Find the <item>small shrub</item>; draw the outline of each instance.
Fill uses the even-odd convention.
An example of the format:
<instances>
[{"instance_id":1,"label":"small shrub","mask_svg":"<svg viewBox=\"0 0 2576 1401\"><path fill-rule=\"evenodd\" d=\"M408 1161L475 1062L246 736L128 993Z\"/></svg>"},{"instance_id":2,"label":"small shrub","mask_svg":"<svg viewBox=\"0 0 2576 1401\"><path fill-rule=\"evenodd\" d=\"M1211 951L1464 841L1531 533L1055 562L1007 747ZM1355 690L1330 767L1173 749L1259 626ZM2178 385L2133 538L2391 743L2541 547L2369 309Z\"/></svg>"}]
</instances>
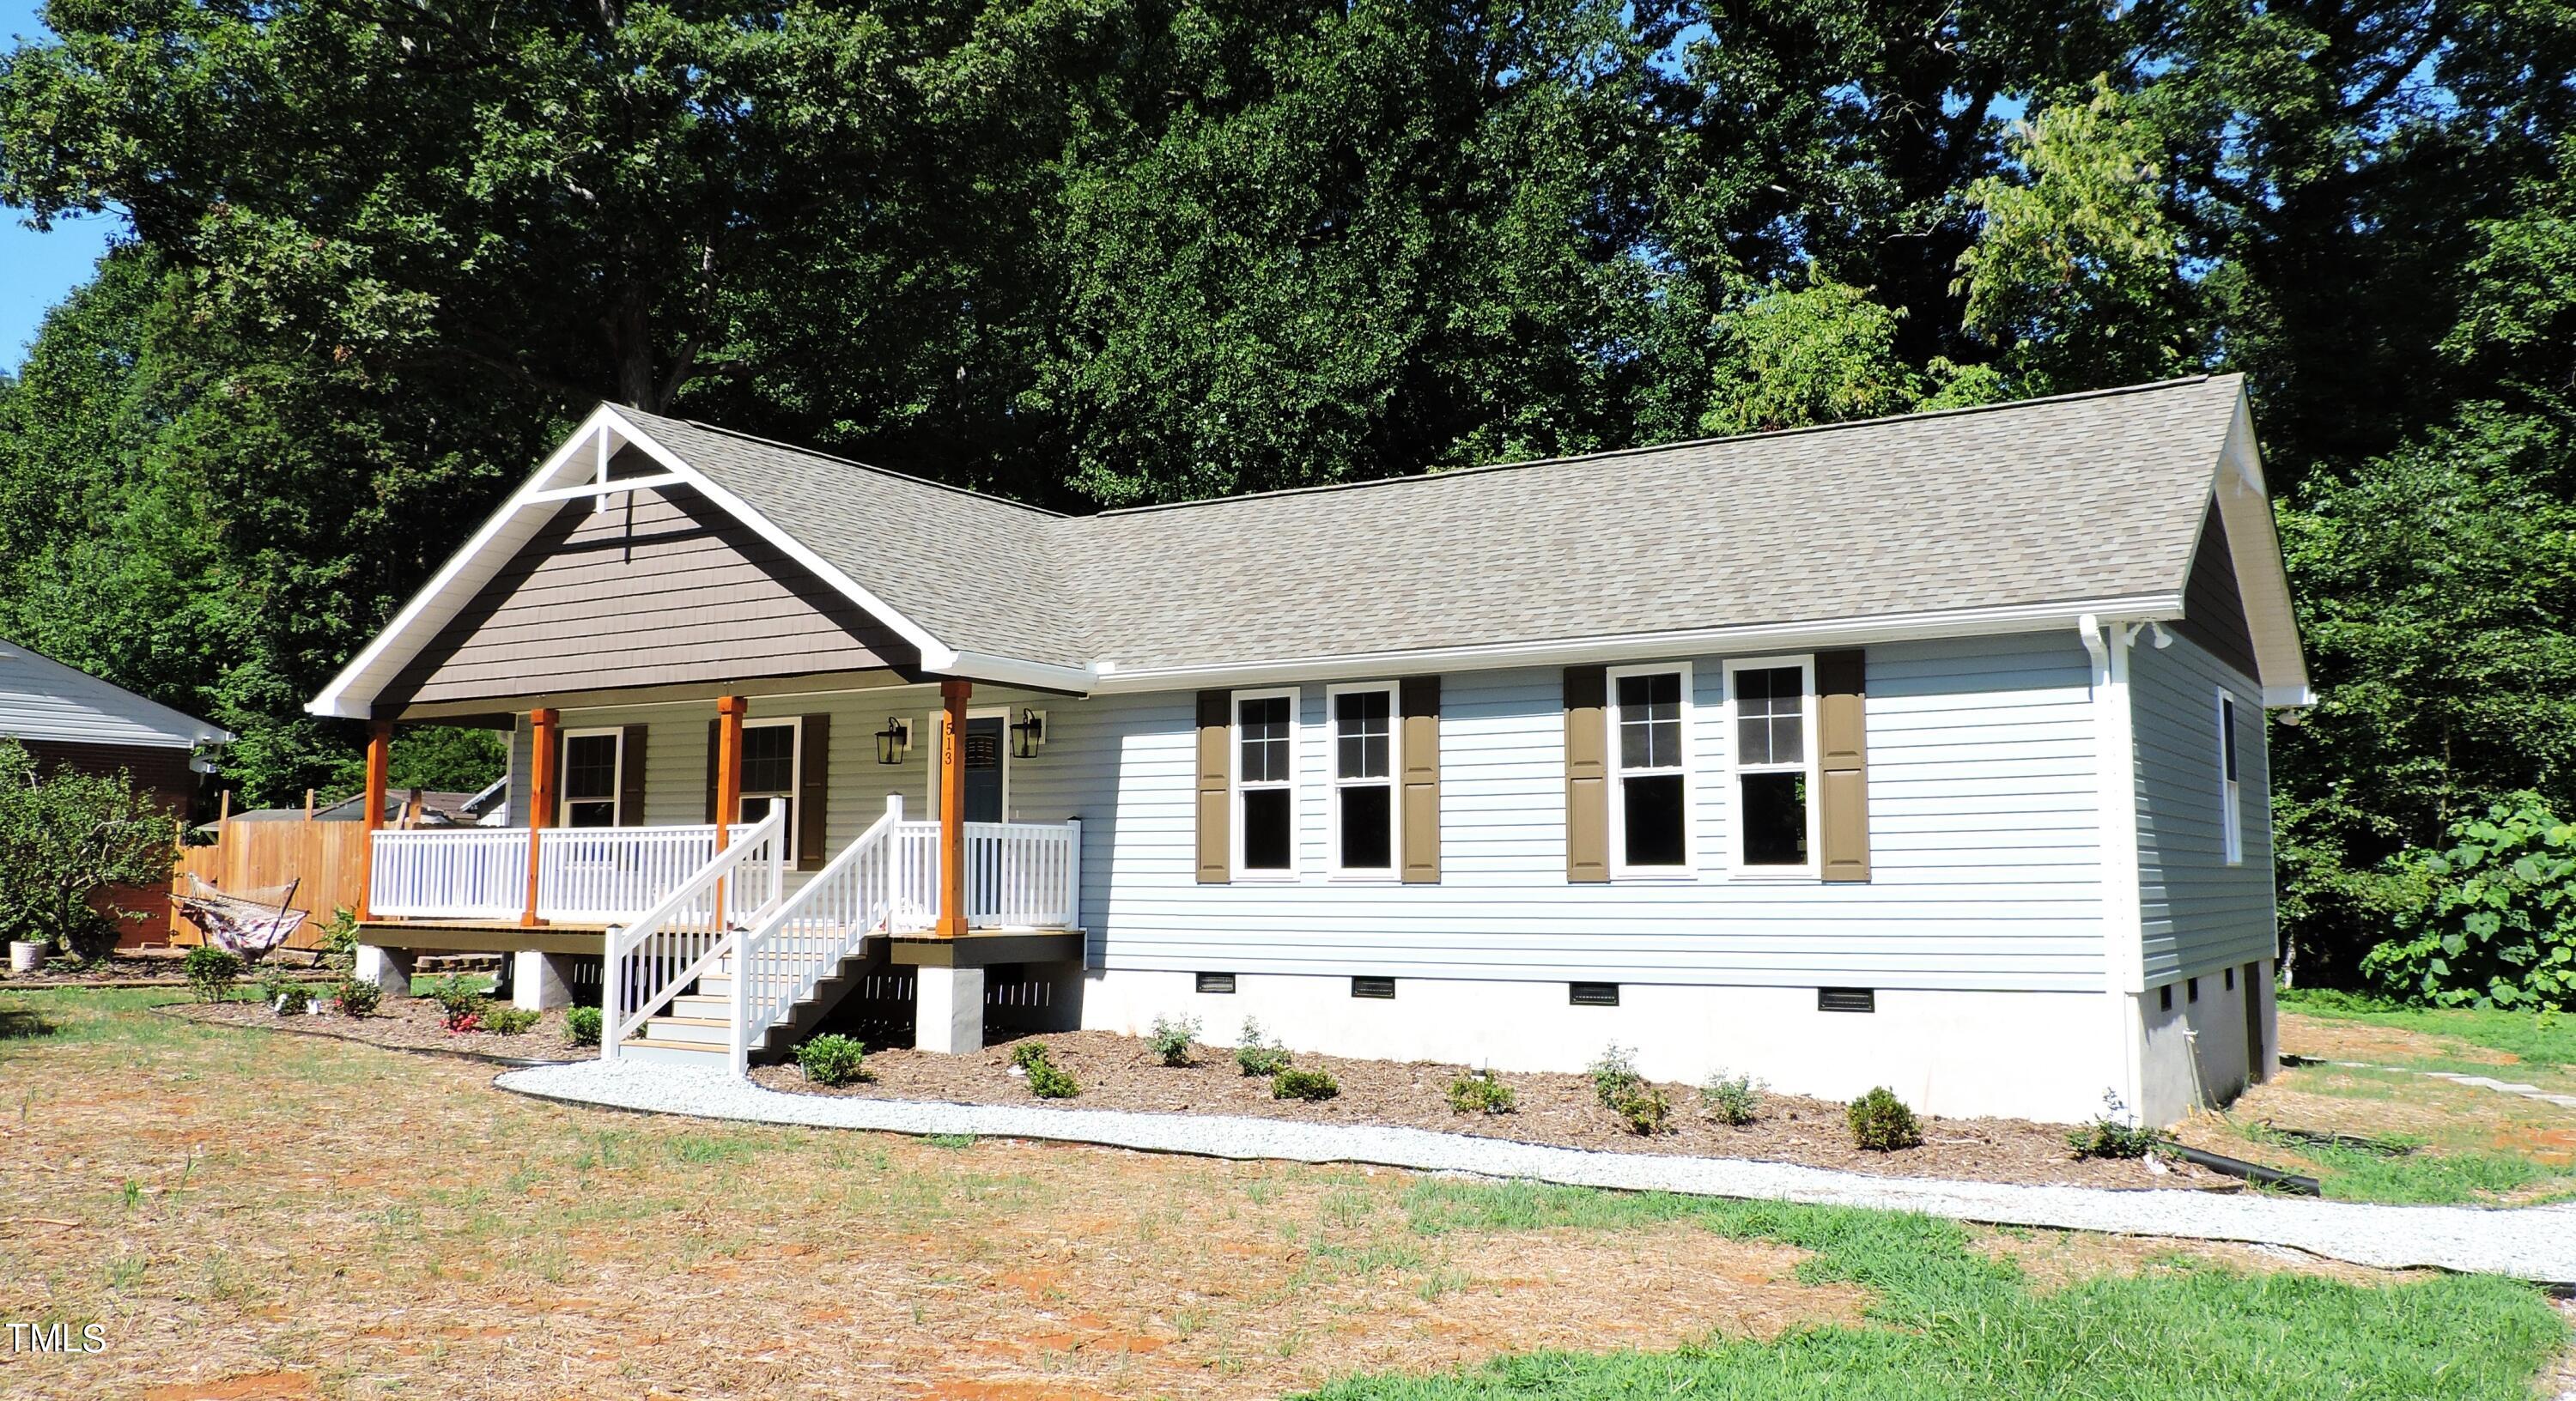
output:
<instances>
[{"instance_id":1,"label":"small shrub","mask_svg":"<svg viewBox=\"0 0 2576 1401\"><path fill-rule=\"evenodd\" d=\"M312 1000L308 988L289 979L284 971L273 969L262 978L260 985L261 1002L280 1015L302 1014Z\"/></svg>"},{"instance_id":2,"label":"small shrub","mask_svg":"<svg viewBox=\"0 0 2576 1401\"><path fill-rule=\"evenodd\" d=\"M224 1001L247 967L237 954L217 946L205 945L192 949L183 959L183 971L198 1001L209 1003Z\"/></svg>"},{"instance_id":3,"label":"small shrub","mask_svg":"<svg viewBox=\"0 0 2576 1401\"><path fill-rule=\"evenodd\" d=\"M539 1011L507 1006L495 1006L482 1013L485 1029L497 1035L520 1035L532 1030L543 1018Z\"/></svg>"},{"instance_id":4,"label":"small shrub","mask_svg":"<svg viewBox=\"0 0 2576 1401\"><path fill-rule=\"evenodd\" d=\"M809 1038L796 1049L799 1068L810 1083L829 1087L849 1084L870 1078L864 1066L864 1045L860 1040L841 1034L825 1034ZM594 1034L596 1040L597 1009L584 1009L593 1012Z\"/></svg>"},{"instance_id":5,"label":"small shrub","mask_svg":"<svg viewBox=\"0 0 2576 1401\"><path fill-rule=\"evenodd\" d=\"M1454 1113L1465 1114L1503 1115L1513 1112L1516 1107L1516 1092L1489 1069L1470 1072L1455 1079L1448 1085L1447 1096Z\"/></svg>"},{"instance_id":6,"label":"small shrub","mask_svg":"<svg viewBox=\"0 0 2576 1401\"><path fill-rule=\"evenodd\" d=\"M1670 1101L1662 1091L1641 1082L1618 1092L1610 1107L1630 1131L1641 1136L1652 1136L1667 1130L1671 1113Z\"/></svg>"},{"instance_id":7,"label":"small shrub","mask_svg":"<svg viewBox=\"0 0 2576 1401\"><path fill-rule=\"evenodd\" d=\"M568 1009L565 1019L565 1030L568 1039L575 1045L596 1046L602 1040L604 1016L601 1008L582 1006Z\"/></svg>"},{"instance_id":8,"label":"small shrub","mask_svg":"<svg viewBox=\"0 0 2576 1401\"><path fill-rule=\"evenodd\" d=\"M1920 1127L1915 1115L1888 1087L1873 1088L1849 1105L1846 1116L1858 1147L1868 1151L1885 1152L1916 1147L1922 1142Z\"/></svg>"},{"instance_id":9,"label":"small shrub","mask_svg":"<svg viewBox=\"0 0 2576 1401\"><path fill-rule=\"evenodd\" d=\"M1271 1078L1272 1092L1275 1099L1288 1100L1321 1101L1336 1097L1339 1092L1338 1082L1324 1070L1289 1066L1276 1071Z\"/></svg>"},{"instance_id":10,"label":"small shrub","mask_svg":"<svg viewBox=\"0 0 2576 1401\"><path fill-rule=\"evenodd\" d=\"M1741 1127L1754 1123L1759 1115L1763 1083L1748 1075L1729 1073L1722 1069L1713 1073L1700 1089L1701 1100L1711 1117L1726 1125Z\"/></svg>"},{"instance_id":11,"label":"small shrub","mask_svg":"<svg viewBox=\"0 0 2576 1401\"><path fill-rule=\"evenodd\" d=\"M374 1014L381 1002L382 992L376 984L352 978L337 984L331 994L331 1003L344 1017L361 1018Z\"/></svg>"},{"instance_id":12,"label":"small shrub","mask_svg":"<svg viewBox=\"0 0 2576 1401\"><path fill-rule=\"evenodd\" d=\"M2171 1138L2165 1131L2130 1124L2131 1116L2116 1091L2106 1090L2104 1097L2105 1112L2089 1124L2069 1132L2066 1139L2076 1159L2140 1159Z\"/></svg>"},{"instance_id":13,"label":"small shrub","mask_svg":"<svg viewBox=\"0 0 2576 1401\"><path fill-rule=\"evenodd\" d=\"M1015 1046L1012 1056L1013 1064L1023 1071L1032 1096L1043 1099L1066 1099L1078 1096L1080 1092L1079 1082L1053 1063L1044 1044L1033 1040Z\"/></svg>"},{"instance_id":14,"label":"small shrub","mask_svg":"<svg viewBox=\"0 0 2576 1401\"><path fill-rule=\"evenodd\" d=\"M318 939L317 948L327 966L344 970L353 966L357 944L357 923L353 908L341 905L335 909L331 920L323 926Z\"/></svg>"},{"instance_id":15,"label":"small shrub","mask_svg":"<svg viewBox=\"0 0 2576 1401\"><path fill-rule=\"evenodd\" d=\"M464 1033L483 1029L491 1019L489 1000L480 989L460 975L449 974L432 982L421 995L441 1006L445 1028L452 1033Z\"/></svg>"},{"instance_id":16,"label":"small shrub","mask_svg":"<svg viewBox=\"0 0 2576 1401\"><path fill-rule=\"evenodd\" d=\"M1274 1076L1291 1065L1290 1053L1282 1046L1265 1040L1255 1019L1245 1018L1235 1055L1241 1073L1247 1077Z\"/></svg>"},{"instance_id":17,"label":"small shrub","mask_svg":"<svg viewBox=\"0 0 2576 1401\"><path fill-rule=\"evenodd\" d=\"M1200 1030L1200 1024L1196 1018L1185 1017L1175 1020L1157 1018L1150 1029L1149 1045L1162 1064L1171 1067L1183 1067L1191 1064L1191 1051Z\"/></svg>"},{"instance_id":18,"label":"small shrub","mask_svg":"<svg viewBox=\"0 0 2576 1401\"><path fill-rule=\"evenodd\" d=\"M1613 1043L1587 1069L1599 1102L1605 1107L1616 1109L1620 1098L1644 1086L1644 1079L1635 1067L1632 1050Z\"/></svg>"}]
</instances>

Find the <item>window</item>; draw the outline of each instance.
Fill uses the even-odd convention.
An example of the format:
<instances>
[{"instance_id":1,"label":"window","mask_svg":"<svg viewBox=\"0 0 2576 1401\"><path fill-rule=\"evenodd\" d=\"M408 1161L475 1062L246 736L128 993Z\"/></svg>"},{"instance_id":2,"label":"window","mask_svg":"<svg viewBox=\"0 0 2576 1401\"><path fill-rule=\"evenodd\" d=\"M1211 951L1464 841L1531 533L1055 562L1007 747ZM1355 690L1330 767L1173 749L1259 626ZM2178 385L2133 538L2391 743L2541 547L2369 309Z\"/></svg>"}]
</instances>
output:
<instances>
[{"instance_id":1,"label":"window","mask_svg":"<svg viewBox=\"0 0 2576 1401\"><path fill-rule=\"evenodd\" d=\"M739 819L748 824L765 818L771 798L790 801L788 832L795 831L792 808L799 770L800 720L745 721L742 738L742 765Z\"/></svg>"},{"instance_id":2,"label":"window","mask_svg":"<svg viewBox=\"0 0 2576 1401\"><path fill-rule=\"evenodd\" d=\"M2218 698L2222 811L2221 822L2224 859L2231 866L2243 864L2243 843L2236 705L2234 695L2222 691Z\"/></svg>"},{"instance_id":3,"label":"window","mask_svg":"<svg viewBox=\"0 0 2576 1401\"><path fill-rule=\"evenodd\" d=\"M1284 691L1236 694L1235 869L1238 874L1279 877L1293 875L1295 848L1294 742L1296 691Z\"/></svg>"},{"instance_id":4,"label":"window","mask_svg":"<svg viewBox=\"0 0 2576 1401\"><path fill-rule=\"evenodd\" d=\"M1728 696L1733 762L1733 865L1747 873L1813 874L1813 771L1811 662L1803 659L1728 666Z\"/></svg>"},{"instance_id":5,"label":"window","mask_svg":"<svg viewBox=\"0 0 2576 1401\"><path fill-rule=\"evenodd\" d=\"M1610 805L1615 869L1622 872L1673 874L1688 870L1689 837L1686 740L1689 678L1688 667L1612 669L1609 754L1615 783Z\"/></svg>"},{"instance_id":6,"label":"window","mask_svg":"<svg viewBox=\"0 0 2576 1401\"><path fill-rule=\"evenodd\" d=\"M619 729L567 730L562 739L562 766L558 821L564 827L617 827L623 735Z\"/></svg>"},{"instance_id":7,"label":"window","mask_svg":"<svg viewBox=\"0 0 2576 1401\"><path fill-rule=\"evenodd\" d=\"M1334 867L1337 874L1385 878L1394 875L1397 811L1394 787L1397 761L1394 691L1390 686L1332 688L1329 693L1332 728L1332 832Z\"/></svg>"}]
</instances>

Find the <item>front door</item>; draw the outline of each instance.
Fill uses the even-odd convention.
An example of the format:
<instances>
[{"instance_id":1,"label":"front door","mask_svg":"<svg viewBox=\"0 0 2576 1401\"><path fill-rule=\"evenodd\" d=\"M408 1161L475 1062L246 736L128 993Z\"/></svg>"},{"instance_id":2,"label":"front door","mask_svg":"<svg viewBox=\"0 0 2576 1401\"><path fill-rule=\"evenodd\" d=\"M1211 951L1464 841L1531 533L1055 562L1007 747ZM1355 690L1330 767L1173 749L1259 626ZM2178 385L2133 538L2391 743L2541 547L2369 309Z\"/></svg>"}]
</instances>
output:
<instances>
[{"instance_id":1,"label":"front door","mask_svg":"<svg viewBox=\"0 0 2576 1401\"><path fill-rule=\"evenodd\" d=\"M1000 823L1003 819L1003 793L1005 718L996 716L968 719L963 740L963 821Z\"/></svg>"}]
</instances>

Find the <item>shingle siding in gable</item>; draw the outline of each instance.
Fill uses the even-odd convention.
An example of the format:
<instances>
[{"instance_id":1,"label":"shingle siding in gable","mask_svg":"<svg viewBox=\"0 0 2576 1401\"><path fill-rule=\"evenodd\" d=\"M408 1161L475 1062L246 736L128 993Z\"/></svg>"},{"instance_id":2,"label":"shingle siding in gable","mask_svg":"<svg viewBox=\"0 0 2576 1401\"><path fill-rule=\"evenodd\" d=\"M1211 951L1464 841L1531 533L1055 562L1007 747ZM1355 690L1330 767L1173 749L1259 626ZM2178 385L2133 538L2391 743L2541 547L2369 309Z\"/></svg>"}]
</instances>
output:
<instances>
[{"instance_id":1,"label":"shingle siding in gable","mask_svg":"<svg viewBox=\"0 0 2576 1401\"><path fill-rule=\"evenodd\" d=\"M1573 885L1566 882L1561 673L1553 669L1450 674L1442 679L1442 882L1435 886L1331 881L1326 874L1326 747L1312 728L1301 739L1301 878L1291 885L1200 886L1193 857L1194 713L1188 692L1055 705L1046 750L1011 774L1012 809L1020 820L1084 820L1084 918L1094 967L1561 980L2095 991L2103 975L2093 729L2084 652L2068 634L1872 647L1868 662L1873 881L1867 885L1777 884L1727 879L1721 659L1694 657L1695 882ZM1322 725L1324 688L1301 687L1300 723Z\"/></svg>"},{"instance_id":2,"label":"shingle siding in gable","mask_svg":"<svg viewBox=\"0 0 2576 1401\"><path fill-rule=\"evenodd\" d=\"M2157 650L2143 634L2131 657L2131 698L2136 749L2142 919L2147 986L2275 955L2276 938L2266 724L2255 685L2184 636ZM2222 686L2236 696L2243 862L2229 867L2224 858L2218 698Z\"/></svg>"}]
</instances>

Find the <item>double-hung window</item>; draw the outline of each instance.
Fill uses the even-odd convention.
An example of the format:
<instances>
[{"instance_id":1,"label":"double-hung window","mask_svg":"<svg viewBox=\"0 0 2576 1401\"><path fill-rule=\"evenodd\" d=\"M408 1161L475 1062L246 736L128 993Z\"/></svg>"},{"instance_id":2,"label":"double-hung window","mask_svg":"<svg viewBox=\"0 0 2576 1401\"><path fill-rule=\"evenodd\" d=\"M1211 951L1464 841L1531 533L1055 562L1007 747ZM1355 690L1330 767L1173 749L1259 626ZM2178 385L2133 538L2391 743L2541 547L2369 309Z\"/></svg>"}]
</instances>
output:
<instances>
[{"instance_id":1,"label":"double-hung window","mask_svg":"<svg viewBox=\"0 0 2576 1401\"><path fill-rule=\"evenodd\" d=\"M2218 698L2218 729L2222 808L2221 823L2224 860L2230 866L2240 865L2244 859L2236 703L2233 695L2222 691Z\"/></svg>"},{"instance_id":2,"label":"double-hung window","mask_svg":"<svg viewBox=\"0 0 2576 1401\"><path fill-rule=\"evenodd\" d=\"M1727 669L1730 739L1733 748L1732 807L1733 866L1745 873L1790 875L1814 872L1814 760L1811 661L1802 659L1730 663Z\"/></svg>"},{"instance_id":3,"label":"double-hung window","mask_svg":"<svg viewBox=\"0 0 2576 1401\"><path fill-rule=\"evenodd\" d=\"M1293 876L1295 865L1295 793L1294 778L1297 693L1293 690L1235 693L1235 870L1242 875L1278 877Z\"/></svg>"},{"instance_id":4,"label":"double-hung window","mask_svg":"<svg viewBox=\"0 0 2576 1401\"><path fill-rule=\"evenodd\" d=\"M1617 872L1640 874L1680 874L1689 870L1688 717L1689 668L1681 665L1614 669L1609 674L1611 698L1609 754L1614 785L1610 804Z\"/></svg>"},{"instance_id":5,"label":"double-hung window","mask_svg":"<svg viewBox=\"0 0 2576 1401\"><path fill-rule=\"evenodd\" d=\"M561 793L557 822L567 828L618 826L623 734L620 729L567 730L562 737Z\"/></svg>"},{"instance_id":6,"label":"double-hung window","mask_svg":"<svg viewBox=\"0 0 2576 1401\"><path fill-rule=\"evenodd\" d=\"M792 834L796 829L793 808L797 783L801 722L796 718L744 721L742 737L742 762L739 821L756 823L766 816L771 798L784 799L791 803L787 829Z\"/></svg>"},{"instance_id":7,"label":"double-hung window","mask_svg":"<svg viewBox=\"0 0 2576 1401\"><path fill-rule=\"evenodd\" d=\"M1387 685L1332 687L1328 693L1332 728L1332 838L1335 875L1390 878L1394 875L1397 813L1395 778L1398 763L1394 689Z\"/></svg>"}]
</instances>

